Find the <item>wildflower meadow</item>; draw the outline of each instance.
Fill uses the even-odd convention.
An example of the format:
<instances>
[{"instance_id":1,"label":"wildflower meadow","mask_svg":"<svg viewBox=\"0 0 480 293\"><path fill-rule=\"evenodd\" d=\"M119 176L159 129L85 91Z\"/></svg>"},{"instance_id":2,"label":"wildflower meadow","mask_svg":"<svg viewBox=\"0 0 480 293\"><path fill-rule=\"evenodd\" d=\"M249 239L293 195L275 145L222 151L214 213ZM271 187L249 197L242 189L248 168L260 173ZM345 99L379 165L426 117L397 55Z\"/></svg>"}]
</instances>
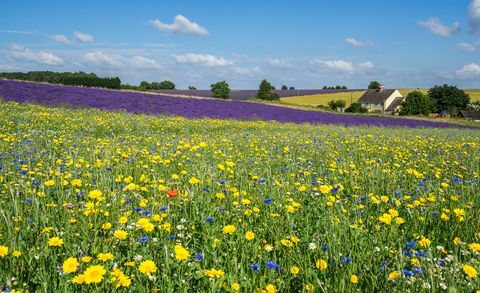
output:
<instances>
[{"instance_id":1,"label":"wildflower meadow","mask_svg":"<svg viewBox=\"0 0 480 293\"><path fill-rule=\"evenodd\" d=\"M421 128L295 124L266 121L244 121L164 117L89 109L54 108L3 101L0 105L0 289L9 292L336 292L474 291L480 287L480 232L479 213L480 134L477 129Z\"/></svg>"}]
</instances>

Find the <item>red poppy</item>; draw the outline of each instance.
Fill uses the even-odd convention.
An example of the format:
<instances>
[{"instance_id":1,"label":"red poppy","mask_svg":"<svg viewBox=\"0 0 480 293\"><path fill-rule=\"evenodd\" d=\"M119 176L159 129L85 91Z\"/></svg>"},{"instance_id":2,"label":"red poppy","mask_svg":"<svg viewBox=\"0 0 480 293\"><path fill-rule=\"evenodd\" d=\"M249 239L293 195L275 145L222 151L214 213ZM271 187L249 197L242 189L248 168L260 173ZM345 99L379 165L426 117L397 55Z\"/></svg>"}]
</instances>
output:
<instances>
[{"instance_id":1,"label":"red poppy","mask_svg":"<svg viewBox=\"0 0 480 293\"><path fill-rule=\"evenodd\" d=\"M167 191L167 196L171 198L176 197L178 195L178 191L174 189L170 190Z\"/></svg>"}]
</instances>

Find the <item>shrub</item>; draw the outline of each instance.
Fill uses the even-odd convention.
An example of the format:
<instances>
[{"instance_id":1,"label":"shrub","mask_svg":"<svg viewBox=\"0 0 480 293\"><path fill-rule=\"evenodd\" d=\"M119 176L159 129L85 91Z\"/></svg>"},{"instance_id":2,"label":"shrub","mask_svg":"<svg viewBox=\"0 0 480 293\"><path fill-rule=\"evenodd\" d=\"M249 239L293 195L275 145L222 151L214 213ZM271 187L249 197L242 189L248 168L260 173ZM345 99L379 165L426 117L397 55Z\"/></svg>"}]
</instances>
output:
<instances>
[{"instance_id":1,"label":"shrub","mask_svg":"<svg viewBox=\"0 0 480 293\"><path fill-rule=\"evenodd\" d=\"M354 113L366 113L368 110L361 105L362 104L356 103L352 103L345 111L345 112Z\"/></svg>"},{"instance_id":2,"label":"shrub","mask_svg":"<svg viewBox=\"0 0 480 293\"><path fill-rule=\"evenodd\" d=\"M256 96L257 99L266 100L279 100L279 96L278 95L274 90L275 89L268 81L264 79L260 84L259 87L259 89Z\"/></svg>"},{"instance_id":3,"label":"shrub","mask_svg":"<svg viewBox=\"0 0 480 293\"><path fill-rule=\"evenodd\" d=\"M211 83L211 87L212 97L216 98L225 99L229 99L230 97L230 89L229 85L226 81L222 81L212 84Z\"/></svg>"}]
</instances>

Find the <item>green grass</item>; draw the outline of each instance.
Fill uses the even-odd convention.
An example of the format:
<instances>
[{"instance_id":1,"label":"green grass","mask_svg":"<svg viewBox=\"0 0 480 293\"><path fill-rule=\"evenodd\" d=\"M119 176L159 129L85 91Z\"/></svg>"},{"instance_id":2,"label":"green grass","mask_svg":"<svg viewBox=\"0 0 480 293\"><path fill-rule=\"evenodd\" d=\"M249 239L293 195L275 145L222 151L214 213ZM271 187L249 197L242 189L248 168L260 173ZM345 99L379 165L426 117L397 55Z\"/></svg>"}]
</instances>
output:
<instances>
[{"instance_id":1,"label":"green grass","mask_svg":"<svg viewBox=\"0 0 480 293\"><path fill-rule=\"evenodd\" d=\"M468 278L464 270L466 264L480 271L480 237L478 184L480 171L480 131L467 129L421 129L283 124L272 122L161 117L85 109L51 108L26 104L0 103L0 288L32 292L233 292L238 283L241 292L259 292L273 286L280 292L306 292L310 287L315 292L402 292L441 291L442 286L451 291L473 291L480 286L479 277ZM86 273L93 268L106 274L97 276L98 283L82 283L81 279L93 281ZM143 267L151 260L157 269L146 275ZM64 245L51 246L48 241L59 236ZM178 245L188 250L181 260ZM212 268L218 270L218 278L209 277ZM112 255L101 261L101 253ZM246 237L247 232L254 232L254 238Z\"/></svg>"}]
</instances>

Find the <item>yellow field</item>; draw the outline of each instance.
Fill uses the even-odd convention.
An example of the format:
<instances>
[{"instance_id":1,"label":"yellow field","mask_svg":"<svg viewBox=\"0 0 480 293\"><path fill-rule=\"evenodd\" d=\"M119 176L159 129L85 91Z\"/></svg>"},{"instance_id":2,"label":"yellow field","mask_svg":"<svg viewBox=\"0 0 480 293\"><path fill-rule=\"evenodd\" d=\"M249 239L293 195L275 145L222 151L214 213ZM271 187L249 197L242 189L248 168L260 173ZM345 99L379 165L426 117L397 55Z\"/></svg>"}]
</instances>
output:
<instances>
[{"instance_id":1,"label":"yellow field","mask_svg":"<svg viewBox=\"0 0 480 293\"><path fill-rule=\"evenodd\" d=\"M355 102L363 95L364 91L355 91L353 92L347 92L327 94L320 94L304 96L297 96L293 97L281 98L281 101L288 104L303 105L313 106L322 105L327 105L329 101L334 100L344 100L349 107L351 101ZM480 89L466 89L465 92L469 94L472 102L476 101L480 101ZM404 97L405 96L416 89L398 89ZM425 94L427 94L427 89L417 89Z\"/></svg>"},{"instance_id":2,"label":"yellow field","mask_svg":"<svg viewBox=\"0 0 480 293\"><path fill-rule=\"evenodd\" d=\"M301 96L282 98L281 99L282 102L290 104L305 105L313 106L322 105L327 105L329 101L334 100L344 100L349 107L351 100L355 102L363 95L364 91L356 91L354 92L346 92L327 94L319 94L315 95Z\"/></svg>"}]
</instances>

